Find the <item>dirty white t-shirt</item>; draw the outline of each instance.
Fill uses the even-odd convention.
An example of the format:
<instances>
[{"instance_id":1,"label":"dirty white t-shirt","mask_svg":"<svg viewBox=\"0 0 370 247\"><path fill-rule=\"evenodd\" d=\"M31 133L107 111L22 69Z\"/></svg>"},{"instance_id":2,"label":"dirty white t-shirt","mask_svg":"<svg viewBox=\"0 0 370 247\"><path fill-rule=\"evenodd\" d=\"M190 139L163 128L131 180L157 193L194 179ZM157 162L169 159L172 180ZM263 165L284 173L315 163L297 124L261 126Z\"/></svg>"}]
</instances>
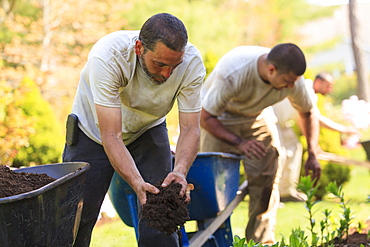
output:
<instances>
[{"instance_id":1,"label":"dirty white t-shirt","mask_svg":"<svg viewBox=\"0 0 370 247\"><path fill-rule=\"evenodd\" d=\"M215 68L206 80L202 90L203 100L203 106L209 113L218 117L225 125L232 124L252 123L264 109L288 97L294 107L301 112L308 112L312 107L312 103L308 93L304 84L304 78L302 77L296 81L293 88L276 89L262 80L259 75L257 66L258 58L262 55L268 53L271 49L257 46L241 46L233 49L221 58Z\"/></svg>"},{"instance_id":2,"label":"dirty white t-shirt","mask_svg":"<svg viewBox=\"0 0 370 247\"><path fill-rule=\"evenodd\" d=\"M106 35L95 44L89 54L87 63L82 71L72 110L79 118L79 126L86 135L96 142L101 144L101 139L96 112L95 104L104 106L121 108L122 114L122 137L126 145L129 144L147 130L163 122L167 114L177 100L179 111L187 113L197 112L201 111L201 99L200 94L201 86L205 76L205 69L199 51L189 42L186 48L183 61L173 72L166 82L161 85L154 85L139 64L134 49L135 42L138 38L139 31L126 31L122 30Z\"/></svg>"}]
</instances>

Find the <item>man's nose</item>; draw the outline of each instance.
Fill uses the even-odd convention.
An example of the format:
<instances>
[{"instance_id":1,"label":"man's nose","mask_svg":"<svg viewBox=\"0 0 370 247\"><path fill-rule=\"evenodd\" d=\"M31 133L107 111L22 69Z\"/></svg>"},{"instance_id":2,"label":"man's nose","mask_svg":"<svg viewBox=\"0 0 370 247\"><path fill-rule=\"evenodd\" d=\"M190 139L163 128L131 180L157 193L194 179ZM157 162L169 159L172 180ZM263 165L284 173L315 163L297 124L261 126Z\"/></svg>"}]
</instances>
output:
<instances>
[{"instance_id":1,"label":"man's nose","mask_svg":"<svg viewBox=\"0 0 370 247\"><path fill-rule=\"evenodd\" d=\"M165 78L169 78L172 73L174 69L175 68L171 66L167 66L162 70L161 75L165 77Z\"/></svg>"},{"instance_id":2,"label":"man's nose","mask_svg":"<svg viewBox=\"0 0 370 247\"><path fill-rule=\"evenodd\" d=\"M291 82L287 83L286 87L290 89L292 89L294 86L294 82L290 83Z\"/></svg>"}]
</instances>

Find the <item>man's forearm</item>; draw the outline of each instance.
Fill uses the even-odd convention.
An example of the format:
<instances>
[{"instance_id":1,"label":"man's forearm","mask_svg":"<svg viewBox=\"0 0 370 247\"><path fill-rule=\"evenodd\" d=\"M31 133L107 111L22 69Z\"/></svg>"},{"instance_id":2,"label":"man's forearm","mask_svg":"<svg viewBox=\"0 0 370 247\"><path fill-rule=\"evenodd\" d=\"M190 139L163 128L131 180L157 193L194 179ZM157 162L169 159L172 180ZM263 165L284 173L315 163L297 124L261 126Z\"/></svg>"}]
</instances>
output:
<instances>
[{"instance_id":1,"label":"man's forearm","mask_svg":"<svg viewBox=\"0 0 370 247\"><path fill-rule=\"evenodd\" d=\"M217 117L210 115L207 111L203 110L202 112L201 125L202 127L215 137L231 145L236 146L237 146L242 143L244 139L241 137L228 130L217 118Z\"/></svg>"},{"instance_id":2,"label":"man's forearm","mask_svg":"<svg viewBox=\"0 0 370 247\"><path fill-rule=\"evenodd\" d=\"M308 113L301 113L303 129L304 130L304 134L306 138L308 149L308 154L317 156L316 155L318 151L319 141L319 123L317 114L312 111Z\"/></svg>"},{"instance_id":3,"label":"man's forearm","mask_svg":"<svg viewBox=\"0 0 370 247\"><path fill-rule=\"evenodd\" d=\"M190 128L182 131L180 131L180 135L178 141L176 149L175 157L174 172L178 172L183 173L185 178L189 170L196 157L198 151L199 145L200 136L199 127L194 126Z\"/></svg>"},{"instance_id":4,"label":"man's forearm","mask_svg":"<svg viewBox=\"0 0 370 247\"><path fill-rule=\"evenodd\" d=\"M136 185L143 183L144 181L139 172L131 155L120 138L112 135L113 136L107 136L103 137L103 143L104 149L113 167L118 174L129 183L131 187L135 190L135 188L139 186Z\"/></svg>"}]
</instances>

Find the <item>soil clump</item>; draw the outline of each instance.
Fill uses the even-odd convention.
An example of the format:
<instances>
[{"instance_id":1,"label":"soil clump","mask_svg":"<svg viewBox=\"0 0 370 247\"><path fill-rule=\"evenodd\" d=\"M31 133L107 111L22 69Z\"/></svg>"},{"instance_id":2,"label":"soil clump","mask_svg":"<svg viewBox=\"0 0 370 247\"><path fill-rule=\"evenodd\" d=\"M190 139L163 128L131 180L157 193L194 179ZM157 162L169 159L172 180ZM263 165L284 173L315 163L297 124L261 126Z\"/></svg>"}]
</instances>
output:
<instances>
[{"instance_id":1,"label":"soil clump","mask_svg":"<svg viewBox=\"0 0 370 247\"><path fill-rule=\"evenodd\" d=\"M0 164L0 198L2 198L17 195L35 190L40 188L56 180L46 174L41 174L21 172L16 172L12 170L8 167Z\"/></svg>"},{"instance_id":2,"label":"soil clump","mask_svg":"<svg viewBox=\"0 0 370 247\"><path fill-rule=\"evenodd\" d=\"M143 206L141 213L141 219L144 219L147 225L158 229L162 232L170 235L175 232L180 233L180 227L184 226L185 222L189 219L189 213L187 208L188 202L184 200L186 199L186 195L180 197L179 193L182 187L180 183L173 182L165 188L161 186L163 180L154 185L161 191L157 194L147 193L147 202Z\"/></svg>"}]
</instances>

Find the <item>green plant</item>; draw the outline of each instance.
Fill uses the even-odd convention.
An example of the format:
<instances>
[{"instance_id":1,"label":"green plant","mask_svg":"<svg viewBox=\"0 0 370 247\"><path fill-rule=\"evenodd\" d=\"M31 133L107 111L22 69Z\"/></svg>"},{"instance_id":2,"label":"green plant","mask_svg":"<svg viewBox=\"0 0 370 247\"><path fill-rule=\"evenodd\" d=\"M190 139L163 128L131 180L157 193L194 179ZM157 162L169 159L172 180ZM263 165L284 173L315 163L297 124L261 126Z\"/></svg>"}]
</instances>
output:
<instances>
[{"instance_id":1,"label":"green plant","mask_svg":"<svg viewBox=\"0 0 370 247\"><path fill-rule=\"evenodd\" d=\"M234 236L234 241L232 242L233 246L234 247L244 247L245 245L245 241L246 239L244 238L242 239L237 235Z\"/></svg>"},{"instance_id":2,"label":"green plant","mask_svg":"<svg viewBox=\"0 0 370 247\"><path fill-rule=\"evenodd\" d=\"M323 246L327 246L326 245L325 243L329 243L334 239L334 235L336 235L332 232L329 232L329 228L330 224L329 223L329 219L331 215L332 211L327 209L325 209L323 213L324 214L324 218L321 222L320 220L321 239L321 242Z\"/></svg>"},{"instance_id":3,"label":"green plant","mask_svg":"<svg viewBox=\"0 0 370 247\"><path fill-rule=\"evenodd\" d=\"M346 202L344 199L344 194L342 191L342 186L337 186L336 182L330 182L326 188L326 190L334 195L334 197L339 199L340 200L340 204L343 211L342 213L342 217L340 220L339 228L337 229L338 237L341 241L342 240L344 235L346 240L348 239L350 222L353 218L351 215L351 210L348 206L349 201Z\"/></svg>"},{"instance_id":4,"label":"green plant","mask_svg":"<svg viewBox=\"0 0 370 247\"><path fill-rule=\"evenodd\" d=\"M321 240L322 246L331 246L334 238L337 237L341 241L347 240L349 235L349 228L351 221L353 218L351 215L351 210L348 206L349 201L346 202L344 198L344 194L342 190L342 186L337 186L337 183L335 181L329 183L326 187L326 191L334 196L334 197L339 199L340 205L342 209L342 215L339 221L339 226L336 232L329 232L329 218L331 214L331 211L327 209L324 210L324 219L320 222L320 226ZM314 230L315 225L315 221L313 217L313 213L312 208L318 201L314 201L315 190L318 188L315 185L314 187L315 181L311 181L310 175L306 177L301 177L301 181L298 185L298 189L307 195L307 199L305 202L306 209L309 211L310 228L312 239L312 246L317 246L318 240L317 234ZM345 237L345 239L342 238Z\"/></svg>"},{"instance_id":5,"label":"green plant","mask_svg":"<svg viewBox=\"0 0 370 247\"><path fill-rule=\"evenodd\" d=\"M313 208L313 206L319 202L315 200L315 196L318 186L316 185L315 187L315 180L312 180L310 175L305 177L301 177L301 181L298 185L298 190L302 191L307 196L307 200L305 202L305 206L309 214L308 218L309 218L310 223L310 227L309 229L311 233L312 241L312 246L316 246L317 244L318 239L317 234L314 230L315 225L316 223L314 218L313 217L314 213Z\"/></svg>"},{"instance_id":6,"label":"green plant","mask_svg":"<svg viewBox=\"0 0 370 247\"><path fill-rule=\"evenodd\" d=\"M307 241L307 236L305 236L305 232L299 228L295 229L293 229L289 238L289 246L302 247L306 247L310 246Z\"/></svg>"},{"instance_id":7,"label":"green plant","mask_svg":"<svg viewBox=\"0 0 370 247\"><path fill-rule=\"evenodd\" d=\"M289 239L289 244L286 244L285 241L284 236L281 241L281 242L271 245L271 247L310 247L307 241L307 235L306 237L304 231L299 228L292 230ZM241 239L238 235L234 236L233 247L270 247L269 245L264 245L259 243L252 240L251 240L246 243L245 242L245 238Z\"/></svg>"}]
</instances>

